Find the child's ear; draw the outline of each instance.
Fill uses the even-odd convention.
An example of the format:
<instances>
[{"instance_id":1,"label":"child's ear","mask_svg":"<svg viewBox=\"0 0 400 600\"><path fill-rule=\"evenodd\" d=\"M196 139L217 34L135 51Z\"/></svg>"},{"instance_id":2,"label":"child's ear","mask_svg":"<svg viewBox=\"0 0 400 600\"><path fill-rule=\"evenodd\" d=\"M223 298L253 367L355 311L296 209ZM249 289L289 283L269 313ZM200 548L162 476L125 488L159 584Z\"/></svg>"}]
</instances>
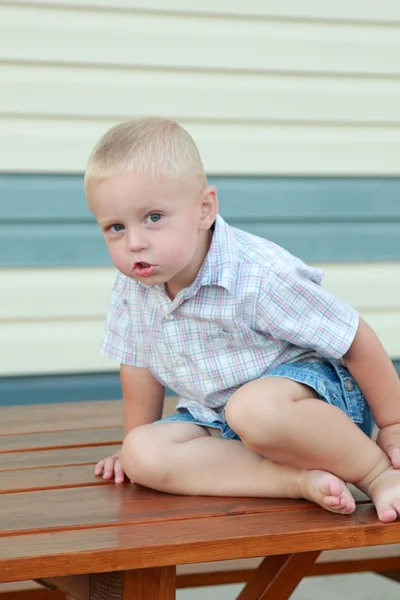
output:
<instances>
[{"instance_id":1,"label":"child's ear","mask_svg":"<svg viewBox=\"0 0 400 600\"><path fill-rule=\"evenodd\" d=\"M202 195L201 204L201 216L200 229L204 230L208 230L214 222L218 213L218 204L217 191L215 186L207 186L207 188L203 191Z\"/></svg>"}]
</instances>

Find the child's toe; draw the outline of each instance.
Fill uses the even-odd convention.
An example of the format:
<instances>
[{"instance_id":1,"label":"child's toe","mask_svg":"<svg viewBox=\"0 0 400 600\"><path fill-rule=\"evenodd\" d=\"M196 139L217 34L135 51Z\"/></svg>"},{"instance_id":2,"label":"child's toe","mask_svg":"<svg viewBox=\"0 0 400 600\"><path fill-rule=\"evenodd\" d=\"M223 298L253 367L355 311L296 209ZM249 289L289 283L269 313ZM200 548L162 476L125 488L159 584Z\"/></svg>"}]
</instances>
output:
<instances>
[{"instance_id":1,"label":"child's toe","mask_svg":"<svg viewBox=\"0 0 400 600\"><path fill-rule=\"evenodd\" d=\"M379 502L376 506L377 513L379 518L382 522L391 522L397 519L397 511L389 503L385 502Z\"/></svg>"}]
</instances>

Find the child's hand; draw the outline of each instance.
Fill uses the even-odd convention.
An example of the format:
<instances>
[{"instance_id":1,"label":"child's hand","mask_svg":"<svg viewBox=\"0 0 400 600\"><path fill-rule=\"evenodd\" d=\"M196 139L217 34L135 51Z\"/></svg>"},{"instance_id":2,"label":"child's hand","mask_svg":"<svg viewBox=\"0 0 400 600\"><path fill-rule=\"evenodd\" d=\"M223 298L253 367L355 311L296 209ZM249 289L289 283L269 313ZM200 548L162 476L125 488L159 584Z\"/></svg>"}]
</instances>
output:
<instances>
[{"instance_id":1,"label":"child's hand","mask_svg":"<svg viewBox=\"0 0 400 600\"><path fill-rule=\"evenodd\" d=\"M377 443L380 447L389 457L395 469L400 469L400 422L383 428L379 431Z\"/></svg>"},{"instance_id":2,"label":"child's hand","mask_svg":"<svg viewBox=\"0 0 400 600\"><path fill-rule=\"evenodd\" d=\"M125 474L122 467L119 457L119 453L116 453L111 456L98 462L95 468L95 475L99 476L102 475L104 479L111 479L115 476L115 483L123 483L125 478Z\"/></svg>"}]
</instances>

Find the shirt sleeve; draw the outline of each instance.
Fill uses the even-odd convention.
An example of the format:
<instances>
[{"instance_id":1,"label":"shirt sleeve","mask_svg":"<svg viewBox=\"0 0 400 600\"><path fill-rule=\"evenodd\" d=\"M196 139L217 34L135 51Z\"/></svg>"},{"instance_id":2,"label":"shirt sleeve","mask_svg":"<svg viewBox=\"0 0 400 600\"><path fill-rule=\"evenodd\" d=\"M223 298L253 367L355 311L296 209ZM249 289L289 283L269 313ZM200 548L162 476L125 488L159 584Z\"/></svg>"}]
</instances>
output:
<instances>
[{"instance_id":1,"label":"shirt sleeve","mask_svg":"<svg viewBox=\"0 0 400 600\"><path fill-rule=\"evenodd\" d=\"M139 351L136 344L129 309L128 287L124 276L118 273L112 292L105 325L105 333L101 344L100 351L103 355L109 358L118 360L120 363L132 366L147 368Z\"/></svg>"},{"instance_id":2,"label":"shirt sleeve","mask_svg":"<svg viewBox=\"0 0 400 600\"><path fill-rule=\"evenodd\" d=\"M307 265L300 260L288 265L282 265L282 268L271 267L264 281L258 310L259 330L268 332L275 340L286 341L300 347L314 350L322 356L328 358L339 359L348 351L353 341L358 328L359 320L358 313L352 308L321 287L323 272Z\"/></svg>"}]
</instances>

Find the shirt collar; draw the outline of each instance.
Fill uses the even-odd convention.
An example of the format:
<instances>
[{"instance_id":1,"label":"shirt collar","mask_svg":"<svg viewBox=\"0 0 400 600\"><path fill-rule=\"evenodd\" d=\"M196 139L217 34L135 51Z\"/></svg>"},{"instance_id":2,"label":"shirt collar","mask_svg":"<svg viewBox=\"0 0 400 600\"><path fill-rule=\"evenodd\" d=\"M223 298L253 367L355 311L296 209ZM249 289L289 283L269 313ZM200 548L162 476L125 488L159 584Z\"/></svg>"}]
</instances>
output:
<instances>
[{"instance_id":1,"label":"shirt collar","mask_svg":"<svg viewBox=\"0 0 400 600\"><path fill-rule=\"evenodd\" d=\"M232 229L224 220L220 215L217 215L211 244L205 259L193 283L187 288L179 293L178 296L181 300L184 298L193 297L202 286L209 286L213 285L223 287L232 293L234 289L234 275L236 271L237 254L234 236ZM155 288L165 293L164 284L158 284L150 287ZM141 286L149 288L148 284L138 281Z\"/></svg>"},{"instance_id":2,"label":"shirt collar","mask_svg":"<svg viewBox=\"0 0 400 600\"><path fill-rule=\"evenodd\" d=\"M209 250L201 268L193 284L196 290L202 286L211 285L220 286L233 293L234 285L234 276L236 269L237 256L234 235L231 228L220 215L217 214L213 236Z\"/></svg>"}]
</instances>

